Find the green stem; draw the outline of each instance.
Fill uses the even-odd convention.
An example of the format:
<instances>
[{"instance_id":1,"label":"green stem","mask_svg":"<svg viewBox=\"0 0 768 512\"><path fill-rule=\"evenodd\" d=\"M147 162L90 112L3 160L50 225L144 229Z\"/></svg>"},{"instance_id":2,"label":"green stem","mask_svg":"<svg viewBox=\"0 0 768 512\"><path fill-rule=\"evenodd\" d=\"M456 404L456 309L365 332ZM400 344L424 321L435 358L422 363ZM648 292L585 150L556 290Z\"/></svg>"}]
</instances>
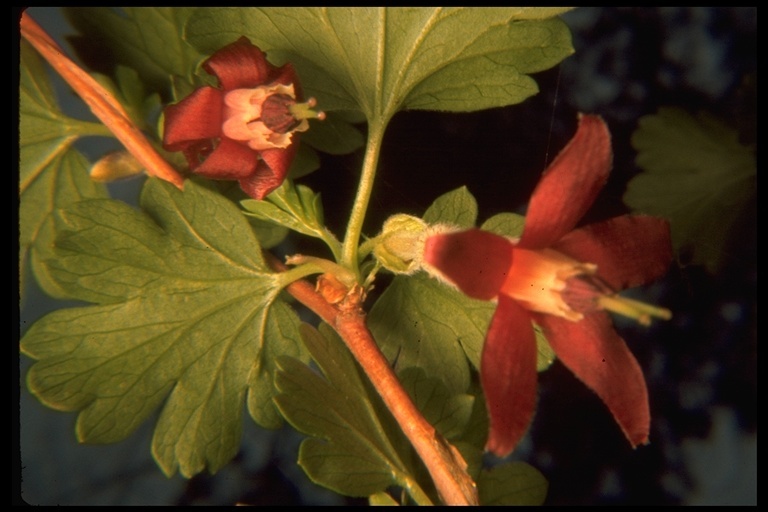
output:
<instances>
[{"instance_id":1,"label":"green stem","mask_svg":"<svg viewBox=\"0 0 768 512\"><path fill-rule=\"evenodd\" d=\"M322 273L332 274L341 282L346 286L351 288L355 283L355 275L348 269L332 261L325 259L312 256L307 256L298 254L286 258L286 264L301 266L312 265L317 268L321 269Z\"/></svg>"},{"instance_id":2,"label":"green stem","mask_svg":"<svg viewBox=\"0 0 768 512\"><path fill-rule=\"evenodd\" d=\"M294 282L313 274L316 274L325 272L324 268L312 262L310 262L296 267L293 267L276 274L276 278L278 279L280 288L284 288Z\"/></svg>"},{"instance_id":3,"label":"green stem","mask_svg":"<svg viewBox=\"0 0 768 512\"><path fill-rule=\"evenodd\" d=\"M327 228L323 227L319 231L320 238L324 241L331 251L333 255L335 261L339 262L341 257L341 244L331 232Z\"/></svg>"},{"instance_id":4,"label":"green stem","mask_svg":"<svg viewBox=\"0 0 768 512\"><path fill-rule=\"evenodd\" d=\"M360 278L358 255L358 246L366 213L371 195L384 133L388 121L381 117L369 123L367 145L359 184L342 247L342 265L354 271L356 275Z\"/></svg>"},{"instance_id":5,"label":"green stem","mask_svg":"<svg viewBox=\"0 0 768 512\"><path fill-rule=\"evenodd\" d=\"M106 126L104 124L86 121L77 121L72 123L74 132L77 132L78 136L102 136L115 138L115 134Z\"/></svg>"},{"instance_id":6,"label":"green stem","mask_svg":"<svg viewBox=\"0 0 768 512\"><path fill-rule=\"evenodd\" d=\"M359 245L358 252L358 257L363 258L372 252L376 242L378 241L378 237L374 238L370 238Z\"/></svg>"}]
</instances>

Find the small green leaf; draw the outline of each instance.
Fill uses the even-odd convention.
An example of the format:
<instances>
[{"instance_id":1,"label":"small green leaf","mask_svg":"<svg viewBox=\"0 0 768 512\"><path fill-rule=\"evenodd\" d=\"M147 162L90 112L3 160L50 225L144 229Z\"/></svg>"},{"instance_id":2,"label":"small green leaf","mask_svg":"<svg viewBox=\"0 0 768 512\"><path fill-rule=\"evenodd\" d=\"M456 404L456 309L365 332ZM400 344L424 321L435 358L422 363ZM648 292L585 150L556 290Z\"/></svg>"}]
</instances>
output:
<instances>
[{"instance_id":1,"label":"small green leaf","mask_svg":"<svg viewBox=\"0 0 768 512\"><path fill-rule=\"evenodd\" d=\"M481 226L481 229L512 238L519 238L522 234L526 217L514 213L504 212L495 215L486 220Z\"/></svg>"},{"instance_id":2,"label":"small green leaf","mask_svg":"<svg viewBox=\"0 0 768 512\"><path fill-rule=\"evenodd\" d=\"M306 346L322 372L322 376L297 360L285 357L279 359L280 370L276 376L276 384L280 393L274 400L287 421L298 430L311 436L302 442L299 453L299 463L312 481L344 495L353 496L367 496L381 492L394 485L401 486L412 478L410 446L340 339L323 324L321 333L305 323L301 329Z\"/></svg>"},{"instance_id":3,"label":"small green leaf","mask_svg":"<svg viewBox=\"0 0 768 512\"><path fill-rule=\"evenodd\" d=\"M85 198L107 197L107 192L103 185L92 182L88 175L88 161L71 146L80 136L105 133L102 126L76 120L63 115L58 106L49 79L48 71L39 56L26 41L22 41L20 67L19 199L20 250L19 254L20 282L24 282L28 260L39 284L46 293L57 298L67 298L67 294L48 274L42 262L51 256L56 229L52 213L58 209Z\"/></svg>"},{"instance_id":4,"label":"small green leaf","mask_svg":"<svg viewBox=\"0 0 768 512\"><path fill-rule=\"evenodd\" d=\"M512 505L535 506L543 504L548 490L548 482L540 472L531 466L523 462L511 462L491 469L482 471L477 481L480 505Z\"/></svg>"},{"instance_id":5,"label":"small green leaf","mask_svg":"<svg viewBox=\"0 0 768 512\"><path fill-rule=\"evenodd\" d=\"M324 226L322 205L319 194L315 194L310 188L303 185L294 185L292 180L285 180L281 186L270 194L263 200L246 199L241 202L245 215L280 225L303 234L319 238L325 241L337 257L340 250L340 244L333 234Z\"/></svg>"},{"instance_id":6,"label":"small green leaf","mask_svg":"<svg viewBox=\"0 0 768 512\"><path fill-rule=\"evenodd\" d=\"M726 253L724 249L734 225L745 208L756 196L756 155L752 150L739 144L736 131L707 115L693 116L678 108L661 108L657 114L643 117L631 141L638 152L637 163L644 171L630 181L624 197L625 203L634 211L666 217L670 222L673 245L678 251L689 247L693 249L692 262L704 265L713 272L720 267Z\"/></svg>"},{"instance_id":7,"label":"small green leaf","mask_svg":"<svg viewBox=\"0 0 768 512\"><path fill-rule=\"evenodd\" d=\"M153 454L164 472L171 476L177 469L188 478L207 467L213 473L238 453L244 399L257 422L270 428L280 424L279 415L272 404L274 357L283 354L305 359L295 313L276 299L280 289L279 279L267 269L251 229L235 205L189 179L183 192L160 180L149 179L140 197L144 214L116 200L98 199L80 202L61 212L62 233L57 242L56 259L49 262L51 274L72 297L99 304L55 311L35 323L21 340L21 352L37 360L27 376L29 388L44 404L63 411L80 410L76 430L81 442L114 443L131 434L159 405L164 404L153 437Z\"/></svg>"},{"instance_id":8,"label":"small green leaf","mask_svg":"<svg viewBox=\"0 0 768 512\"><path fill-rule=\"evenodd\" d=\"M309 94L316 97L325 110L362 110L369 121L387 120L401 109L426 108L434 110L468 111L514 104L537 92L537 87L528 74L552 67L573 52L568 27L558 19L551 19L566 9L485 8L403 7L301 8L224 8L199 10L190 19L186 30L191 42L203 51L211 52L243 35L280 62L291 61L296 67Z\"/></svg>"},{"instance_id":9,"label":"small green leaf","mask_svg":"<svg viewBox=\"0 0 768 512\"><path fill-rule=\"evenodd\" d=\"M426 211L423 217L424 221L431 224L440 223L449 223L461 228L467 228L474 227L476 221L478 208L477 203L475 199L465 186L463 186L438 197Z\"/></svg>"}]
</instances>

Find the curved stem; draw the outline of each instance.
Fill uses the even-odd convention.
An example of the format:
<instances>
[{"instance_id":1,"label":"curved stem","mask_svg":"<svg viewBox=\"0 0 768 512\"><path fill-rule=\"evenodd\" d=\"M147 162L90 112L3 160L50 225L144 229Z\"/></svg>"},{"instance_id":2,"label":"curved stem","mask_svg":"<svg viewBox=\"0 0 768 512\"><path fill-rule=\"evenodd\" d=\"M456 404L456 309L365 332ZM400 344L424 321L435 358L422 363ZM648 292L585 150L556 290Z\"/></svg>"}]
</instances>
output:
<instances>
[{"instance_id":1,"label":"curved stem","mask_svg":"<svg viewBox=\"0 0 768 512\"><path fill-rule=\"evenodd\" d=\"M359 278L358 246L366 213L371 195L384 133L388 121L382 117L369 123L367 143L360 180L342 247L342 265L353 270Z\"/></svg>"},{"instance_id":2,"label":"curved stem","mask_svg":"<svg viewBox=\"0 0 768 512\"><path fill-rule=\"evenodd\" d=\"M376 238L370 238L359 245L358 252L358 257L363 258L372 252L375 244L377 240Z\"/></svg>"},{"instance_id":3,"label":"curved stem","mask_svg":"<svg viewBox=\"0 0 768 512\"><path fill-rule=\"evenodd\" d=\"M323 273L324 272L323 268L311 262L296 267L290 268L277 274L276 277L280 288L286 287L293 282L313 274Z\"/></svg>"}]
</instances>

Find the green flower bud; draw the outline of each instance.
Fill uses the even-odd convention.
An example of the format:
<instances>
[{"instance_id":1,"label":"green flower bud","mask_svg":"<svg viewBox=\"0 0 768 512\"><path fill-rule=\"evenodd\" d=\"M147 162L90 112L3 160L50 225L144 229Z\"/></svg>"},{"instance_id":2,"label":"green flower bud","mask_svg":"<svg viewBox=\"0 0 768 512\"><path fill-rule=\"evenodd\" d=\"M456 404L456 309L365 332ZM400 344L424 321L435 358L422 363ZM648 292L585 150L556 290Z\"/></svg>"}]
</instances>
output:
<instances>
[{"instance_id":1,"label":"green flower bud","mask_svg":"<svg viewBox=\"0 0 768 512\"><path fill-rule=\"evenodd\" d=\"M373 241L374 245L373 252L380 264L385 268L397 274L411 274L420 269L427 224L418 217L402 214L397 214L386 220L383 226L382 231Z\"/></svg>"}]
</instances>

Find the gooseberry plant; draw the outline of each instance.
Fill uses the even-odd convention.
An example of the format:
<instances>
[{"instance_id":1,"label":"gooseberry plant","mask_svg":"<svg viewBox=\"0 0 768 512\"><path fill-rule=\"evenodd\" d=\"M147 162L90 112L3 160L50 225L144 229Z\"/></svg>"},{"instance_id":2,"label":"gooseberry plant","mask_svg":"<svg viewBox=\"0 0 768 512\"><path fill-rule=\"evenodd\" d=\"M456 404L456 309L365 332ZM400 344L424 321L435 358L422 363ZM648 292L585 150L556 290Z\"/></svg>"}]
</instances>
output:
<instances>
[{"instance_id":1,"label":"gooseberry plant","mask_svg":"<svg viewBox=\"0 0 768 512\"><path fill-rule=\"evenodd\" d=\"M551 68L574 52L559 8L95 8L66 10L73 25L113 60L107 71L89 72L77 65L27 14L21 18L20 101L20 267L50 296L88 304L54 311L30 326L21 340L21 353L35 361L26 377L28 389L47 407L78 412L75 435L84 443L121 442L159 410L151 451L163 473L189 476L221 469L238 453L244 413L262 428L278 428L286 422L305 435L297 461L313 482L344 495L367 497L374 504L541 504L548 484L535 468L520 461L483 465L483 453L508 456L528 428L535 404L536 376L557 357L603 400L633 446L648 441L648 399L641 368L613 328L607 310L647 323L654 317L669 318L669 311L618 296L618 291L661 277L672 257L668 224L661 218L629 215L575 230L607 178L612 156L609 130L600 117L584 114L572 139L542 175L525 218L510 211L478 223L476 201L465 187L439 196L421 216L405 215L396 204L379 232L363 233L385 132L394 114L405 109L465 112L518 104L538 92L531 74ZM344 233L332 233L323 220L323 199L301 180L310 172L325 173L319 153L343 154L362 151L356 194ZM77 120L63 113L51 88L48 64L81 97L99 121ZM104 183L125 178L144 180L138 208L110 197ZM113 136L123 147L92 162L72 146L76 140ZM288 236L318 238L324 250L278 259L274 252ZM375 301L366 300L383 273L396 275ZM301 320L306 309L316 314L317 322Z\"/></svg>"}]
</instances>

